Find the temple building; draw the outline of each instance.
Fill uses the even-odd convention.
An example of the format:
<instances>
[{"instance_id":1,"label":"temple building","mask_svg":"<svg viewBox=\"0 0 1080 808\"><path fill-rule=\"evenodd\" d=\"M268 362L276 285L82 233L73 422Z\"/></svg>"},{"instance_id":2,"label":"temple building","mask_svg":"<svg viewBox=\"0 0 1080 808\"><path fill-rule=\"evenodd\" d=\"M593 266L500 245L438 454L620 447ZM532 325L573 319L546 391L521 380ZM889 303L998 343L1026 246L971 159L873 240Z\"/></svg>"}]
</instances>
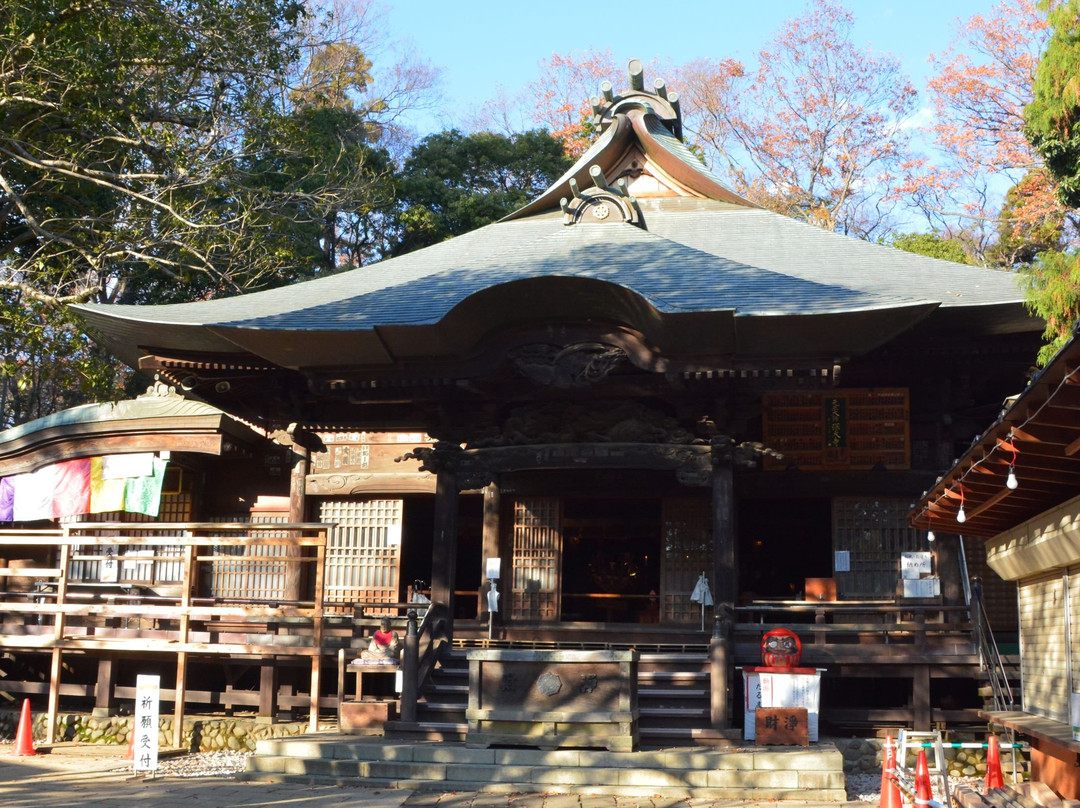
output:
<instances>
[{"instance_id":1,"label":"temple building","mask_svg":"<svg viewBox=\"0 0 1080 808\"><path fill-rule=\"evenodd\" d=\"M274 496L282 522L327 524L324 572L292 580L287 594L304 599L318 579L323 608L404 604L419 590L445 611L447 648L496 643L588 648L606 644L696 654L698 670L713 638L729 649L710 686L722 706L698 719L699 728L740 723L731 708L741 684L732 666L755 663L761 631L775 625L797 625L804 636L804 663L824 668L823 706L840 726L936 721L973 714L968 694L947 681L976 670L963 582L983 569L983 557L943 529L934 545L906 520L910 507L1010 396L1023 388L1042 333L1010 272L946 262L839 235L758 207L726 187L685 144L678 96L658 80L648 88L636 60L621 93L606 82L593 104L599 137L554 186L506 219L420 251L318 279L231 298L158 306L83 305L76 309L92 334L120 360L261 436L261 449L229 479L211 470L184 521L219 522ZM1015 604L988 585L988 608L995 630L1016 631ZM908 681L882 710L871 681L882 676ZM0 466L1 477L54 461L41 454L35 462ZM246 489L240 509L219 501L234 487ZM917 574L904 579L901 560L909 555ZM695 587L705 574L710 597Z\"/></svg>"}]
</instances>

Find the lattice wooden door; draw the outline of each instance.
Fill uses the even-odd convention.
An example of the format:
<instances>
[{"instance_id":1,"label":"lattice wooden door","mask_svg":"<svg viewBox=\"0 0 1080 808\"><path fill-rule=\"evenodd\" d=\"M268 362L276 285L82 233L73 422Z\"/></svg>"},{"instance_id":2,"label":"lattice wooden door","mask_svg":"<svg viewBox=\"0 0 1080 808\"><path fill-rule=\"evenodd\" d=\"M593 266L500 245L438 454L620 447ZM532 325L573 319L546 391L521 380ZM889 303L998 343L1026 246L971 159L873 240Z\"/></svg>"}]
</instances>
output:
<instances>
[{"instance_id":1,"label":"lattice wooden door","mask_svg":"<svg viewBox=\"0 0 1080 808\"><path fill-rule=\"evenodd\" d=\"M320 506L320 521L334 524L328 534L324 578L324 601L326 605L362 603L395 603L399 601L400 552L403 499L379 499L375 500L324 500Z\"/></svg>"},{"instance_id":2,"label":"lattice wooden door","mask_svg":"<svg viewBox=\"0 0 1080 808\"><path fill-rule=\"evenodd\" d=\"M661 594L661 623L698 623L701 619L701 604L690 601L690 596L701 573L705 572L711 588L716 589L713 577L712 505L710 499L690 498L670 498L663 501L662 519Z\"/></svg>"},{"instance_id":3,"label":"lattice wooden door","mask_svg":"<svg viewBox=\"0 0 1080 808\"><path fill-rule=\"evenodd\" d=\"M837 498L833 500L833 550L848 552L850 570L846 572L835 572L838 594L842 598L869 598L892 597L896 594L901 553L926 549L924 534L911 528L906 521L911 502L907 499Z\"/></svg>"},{"instance_id":4,"label":"lattice wooden door","mask_svg":"<svg viewBox=\"0 0 1080 808\"><path fill-rule=\"evenodd\" d=\"M527 498L514 501L514 514L512 565L513 572L511 616L513 620L557 620L560 612L561 527L561 501L554 498Z\"/></svg>"}]
</instances>

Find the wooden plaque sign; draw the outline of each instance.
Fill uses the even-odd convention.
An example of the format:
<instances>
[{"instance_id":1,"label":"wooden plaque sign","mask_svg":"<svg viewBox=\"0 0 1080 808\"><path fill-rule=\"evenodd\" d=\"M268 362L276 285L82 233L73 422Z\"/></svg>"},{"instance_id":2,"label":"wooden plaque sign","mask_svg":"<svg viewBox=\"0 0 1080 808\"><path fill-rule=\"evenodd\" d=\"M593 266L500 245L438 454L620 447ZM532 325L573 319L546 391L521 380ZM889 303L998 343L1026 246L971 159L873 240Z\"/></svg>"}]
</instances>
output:
<instances>
[{"instance_id":1,"label":"wooden plaque sign","mask_svg":"<svg viewBox=\"0 0 1080 808\"><path fill-rule=\"evenodd\" d=\"M782 454L782 458L764 457L764 469L774 471L796 468L807 470L822 470L906 469L910 468L909 399L907 389L854 389L823 392L773 393L763 397L763 435L766 446Z\"/></svg>"},{"instance_id":2,"label":"wooden plaque sign","mask_svg":"<svg viewBox=\"0 0 1080 808\"><path fill-rule=\"evenodd\" d=\"M755 744L760 745L790 745L809 746L808 710L804 708L759 708L755 712Z\"/></svg>"}]
</instances>

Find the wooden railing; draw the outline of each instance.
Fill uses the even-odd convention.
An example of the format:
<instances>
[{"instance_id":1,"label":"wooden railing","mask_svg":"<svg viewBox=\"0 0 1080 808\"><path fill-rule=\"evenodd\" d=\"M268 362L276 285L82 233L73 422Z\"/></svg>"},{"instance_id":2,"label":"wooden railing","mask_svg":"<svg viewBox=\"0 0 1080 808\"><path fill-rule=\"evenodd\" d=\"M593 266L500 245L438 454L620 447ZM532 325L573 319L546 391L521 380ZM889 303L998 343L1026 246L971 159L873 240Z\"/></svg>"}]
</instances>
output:
<instances>
[{"instance_id":1,"label":"wooden railing","mask_svg":"<svg viewBox=\"0 0 1080 808\"><path fill-rule=\"evenodd\" d=\"M48 740L53 741L63 652L101 650L159 651L177 656L174 729L176 746L181 741L188 655L290 655L311 658L310 725L317 728L324 624L322 575L328 525L315 523L266 525L222 523L78 523L56 531L0 531L0 558L21 554L49 560L41 566L0 567L0 577L33 579L33 584L14 592L9 585L0 596L0 620L20 627L0 633L0 649L32 649L51 652ZM264 575L268 559L286 571L275 588L253 587L260 597L241 597L235 587L231 597L205 595L206 582L240 574ZM124 563L150 568L161 563L171 565L170 594L154 594L162 582L151 576L124 574ZM300 589L302 567L311 566L308 587ZM93 580L84 577L87 569L97 569ZM81 573L78 580L72 580L73 564ZM263 553L264 548L276 548L273 555Z\"/></svg>"},{"instance_id":2,"label":"wooden railing","mask_svg":"<svg viewBox=\"0 0 1080 808\"><path fill-rule=\"evenodd\" d=\"M967 606L898 604L894 601L831 602L781 601L761 601L736 608L737 621L734 628L737 643L744 643L772 629L786 628L796 632L802 644L804 660L815 664L848 661L845 646L860 645L906 646L903 651L907 656L913 650L937 653L970 655L974 653L973 630Z\"/></svg>"}]
</instances>

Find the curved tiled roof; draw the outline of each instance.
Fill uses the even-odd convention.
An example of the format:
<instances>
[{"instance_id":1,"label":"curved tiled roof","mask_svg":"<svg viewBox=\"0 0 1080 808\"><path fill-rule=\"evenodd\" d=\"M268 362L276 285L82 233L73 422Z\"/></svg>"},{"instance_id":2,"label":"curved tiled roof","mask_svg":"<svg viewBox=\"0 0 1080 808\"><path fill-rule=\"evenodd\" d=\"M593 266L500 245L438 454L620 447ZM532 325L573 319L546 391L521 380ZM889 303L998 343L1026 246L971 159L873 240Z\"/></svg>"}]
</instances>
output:
<instances>
[{"instance_id":1,"label":"curved tiled roof","mask_svg":"<svg viewBox=\"0 0 1080 808\"><path fill-rule=\"evenodd\" d=\"M536 200L503 221L416 252L357 269L280 288L224 299L159 306L81 306L76 309L118 356L133 364L141 353L166 350L265 358L289 367L302 367L309 359L300 343L271 353L259 353L268 333L374 335L343 361L389 360L392 352L374 332L379 329L436 327L471 297L525 280L565 286L569 279L604 283L661 318L725 313L738 319L791 318L909 310L908 327L934 309L951 310L993 305L1011 307L1008 319L1028 322L1022 308L1023 295L1012 273L942 261L839 235L756 207L727 189L703 167L671 129L672 106L663 100L666 118L653 110L641 92L615 99L600 138L572 169ZM589 168L613 169L632 146L641 150L684 194L634 199L626 191L601 185L592 192L619 195L636 211L637 222L588 221L559 213L559 200L590 182ZM531 298L499 300L526 322L533 314ZM873 339L861 346L852 334L849 354L873 348Z\"/></svg>"}]
</instances>

